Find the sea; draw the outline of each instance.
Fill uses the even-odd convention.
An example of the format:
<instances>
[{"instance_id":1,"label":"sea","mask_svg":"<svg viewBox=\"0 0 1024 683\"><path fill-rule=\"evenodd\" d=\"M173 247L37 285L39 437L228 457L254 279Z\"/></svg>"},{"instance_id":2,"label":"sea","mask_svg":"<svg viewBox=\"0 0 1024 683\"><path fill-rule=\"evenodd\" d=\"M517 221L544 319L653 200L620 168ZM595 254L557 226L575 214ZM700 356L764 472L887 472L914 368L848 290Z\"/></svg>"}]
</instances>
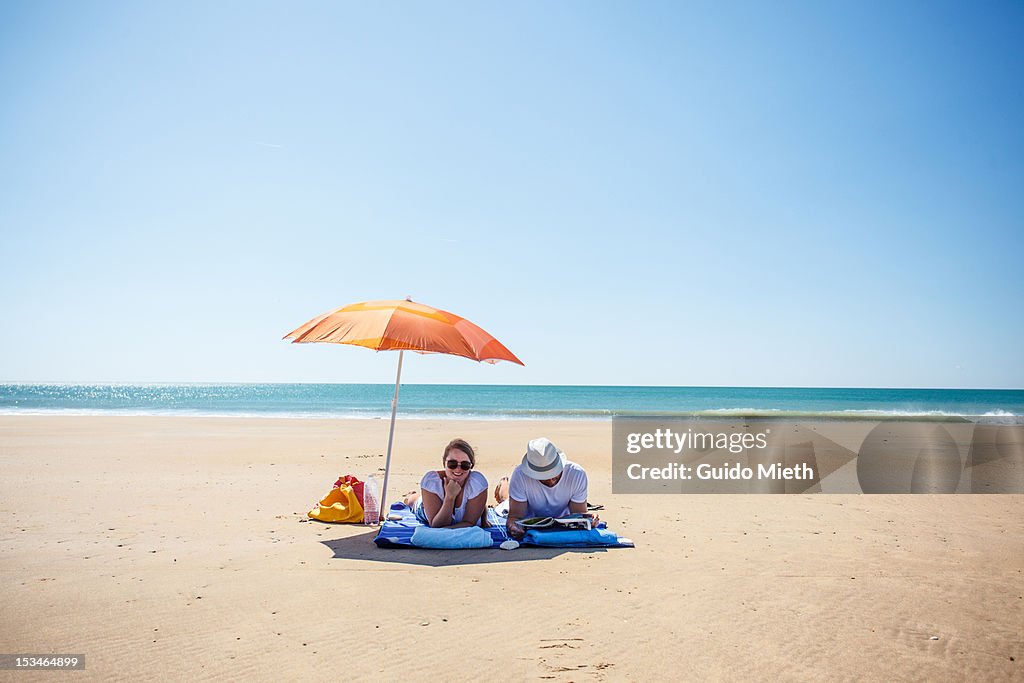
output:
<instances>
[{"instance_id":1,"label":"sea","mask_svg":"<svg viewBox=\"0 0 1024 683\"><path fill-rule=\"evenodd\" d=\"M694 416L703 417L736 415L776 417L870 419L881 417L976 417L1019 418L1024 415L1024 390L958 389L811 388L477 385L412 384L400 388L398 412L402 419L563 419L604 420L616 415ZM394 384L16 384L0 384L0 415L86 415L381 419L390 416Z\"/></svg>"}]
</instances>

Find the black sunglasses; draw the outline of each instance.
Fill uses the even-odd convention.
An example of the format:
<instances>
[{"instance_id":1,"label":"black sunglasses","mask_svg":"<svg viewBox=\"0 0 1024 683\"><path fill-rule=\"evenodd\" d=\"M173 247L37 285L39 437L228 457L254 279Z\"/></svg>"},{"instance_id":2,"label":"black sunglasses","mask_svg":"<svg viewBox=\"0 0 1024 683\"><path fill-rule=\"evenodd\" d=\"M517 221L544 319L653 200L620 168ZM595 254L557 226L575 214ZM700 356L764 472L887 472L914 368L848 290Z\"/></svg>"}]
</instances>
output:
<instances>
[{"instance_id":1,"label":"black sunglasses","mask_svg":"<svg viewBox=\"0 0 1024 683\"><path fill-rule=\"evenodd\" d=\"M460 468L464 471L472 470L473 464L468 461L459 461L452 459L454 460L448 460L446 464L448 469L455 470Z\"/></svg>"}]
</instances>

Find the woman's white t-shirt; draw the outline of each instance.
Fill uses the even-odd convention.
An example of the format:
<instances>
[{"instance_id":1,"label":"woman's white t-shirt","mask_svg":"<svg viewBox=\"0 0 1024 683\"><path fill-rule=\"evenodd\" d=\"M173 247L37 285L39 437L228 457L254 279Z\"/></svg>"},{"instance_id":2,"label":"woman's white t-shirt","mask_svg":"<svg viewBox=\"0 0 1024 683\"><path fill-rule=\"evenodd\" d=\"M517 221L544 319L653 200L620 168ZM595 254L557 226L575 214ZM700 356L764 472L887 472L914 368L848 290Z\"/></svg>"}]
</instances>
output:
<instances>
[{"instance_id":1,"label":"woman's white t-shirt","mask_svg":"<svg viewBox=\"0 0 1024 683\"><path fill-rule=\"evenodd\" d=\"M463 521L468 501L487 490L488 486L487 480L480 472L472 470L464 487L461 504L454 509L452 516L452 524L458 523ZM438 472L432 470L425 474L420 483L421 489L435 494L443 501L445 496L444 489L444 483Z\"/></svg>"}]
</instances>

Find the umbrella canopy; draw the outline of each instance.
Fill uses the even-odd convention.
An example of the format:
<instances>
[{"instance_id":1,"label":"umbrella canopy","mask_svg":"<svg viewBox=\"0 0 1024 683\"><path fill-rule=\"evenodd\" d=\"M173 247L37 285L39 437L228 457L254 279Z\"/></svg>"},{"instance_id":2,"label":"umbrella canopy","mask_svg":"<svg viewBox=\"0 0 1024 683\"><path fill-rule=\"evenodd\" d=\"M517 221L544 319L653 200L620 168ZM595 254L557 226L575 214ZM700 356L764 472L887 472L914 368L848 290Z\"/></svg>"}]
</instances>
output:
<instances>
[{"instance_id":1,"label":"umbrella canopy","mask_svg":"<svg viewBox=\"0 0 1024 683\"><path fill-rule=\"evenodd\" d=\"M473 323L452 313L407 300L393 301L364 302L348 305L314 318L284 337L296 343L322 342L350 344L378 350L411 350L423 353L443 353L491 363L503 360L523 365L521 361L495 338Z\"/></svg>"},{"instance_id":2,"label":"umbrella canopy","mask_svg":"<svg viewBox=\"0 0 1024 683\"><path fill-rule=\"evenodd\" d=\"M525 365L496 339L478 326L452 313L420 304L407 299L356 303L334 310L313 319L284 336L294 343L324 342L356 345L376 350L400 350L392 408L380 512L386 511L387 491L404 349L424 353L442 353L490 363L503 360Z\"/></svg>"}]
</instances>

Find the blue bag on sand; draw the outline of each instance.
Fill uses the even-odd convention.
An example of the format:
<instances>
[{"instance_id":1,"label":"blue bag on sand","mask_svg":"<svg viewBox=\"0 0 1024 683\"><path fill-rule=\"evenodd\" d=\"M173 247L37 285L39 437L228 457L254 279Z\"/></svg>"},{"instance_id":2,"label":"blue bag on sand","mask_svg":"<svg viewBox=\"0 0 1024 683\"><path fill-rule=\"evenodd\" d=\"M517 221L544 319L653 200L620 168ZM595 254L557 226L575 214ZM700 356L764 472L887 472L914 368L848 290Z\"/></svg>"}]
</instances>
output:
<instances>
[{"instance_id":1,"label":"blue bag on sand","mask_svg":"<svg viewBox=\"0 0 1024 683\"><path fill-rule=\"evenodd\" d=\"M490 548L492 544L492 537L489 532L479 527L467 527L455 529L435 528L421 526L416 528L411 538L411 543L416 546L427 548L459 549L464 548Z\"/></svg>"},{"instance_id":2,"label":"blue bag on sand","mask_svg":"<svg viewBox=\"0 0 1024 683\"><path fill-rule=\"evenodd\" d=\"M611 546L619 544L619 540L616 534L605 529L546 531L531 530L527 531L523 542L538 546L575 547L588 547Z\"/></svg>"}]
</instances>

